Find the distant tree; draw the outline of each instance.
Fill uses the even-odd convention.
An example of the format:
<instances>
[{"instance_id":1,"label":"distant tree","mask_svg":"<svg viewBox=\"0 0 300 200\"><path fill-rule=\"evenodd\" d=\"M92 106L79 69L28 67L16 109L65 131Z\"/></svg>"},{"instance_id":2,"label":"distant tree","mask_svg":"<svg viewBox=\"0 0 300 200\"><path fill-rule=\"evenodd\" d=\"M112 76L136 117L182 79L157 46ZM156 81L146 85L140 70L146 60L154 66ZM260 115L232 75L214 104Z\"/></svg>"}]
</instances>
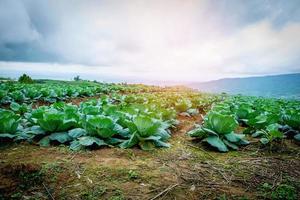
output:
<instances>
[{"instance_id":1,"label":"distant tree","mask_svg":"<svg viewBox=\"0 0 300 200\"><path fill-rule=\"evenodd\" d=\"M18 78L18 82L22 83L26 83L29 84L34 83L34 82L31 77L25 74L24 74Z\"/></svg>"},{"instance_id":2,"label":"distant tree","mask_svg":"<svg viewBox=\"0 0 300 200\"><path fill-rule=\"evenodd\" d=\"M80 81L81 80L79 75L78 75L74 77L74 81Z\"/></svg>"}]
</instances>

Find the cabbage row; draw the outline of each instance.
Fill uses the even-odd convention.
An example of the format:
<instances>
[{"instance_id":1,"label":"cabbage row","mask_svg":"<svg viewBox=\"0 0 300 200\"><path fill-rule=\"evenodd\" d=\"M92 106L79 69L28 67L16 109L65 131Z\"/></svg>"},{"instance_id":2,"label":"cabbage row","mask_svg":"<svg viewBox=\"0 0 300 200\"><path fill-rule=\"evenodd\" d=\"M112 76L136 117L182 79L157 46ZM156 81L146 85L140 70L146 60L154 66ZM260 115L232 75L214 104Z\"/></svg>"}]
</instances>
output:
<instances>
[{"instance_id":1,"label":"cabbage row","mask_svg":"<svg viewBox=\"0 0 300 200\"><path fill-rule=\"evenodd\" d=\"M111 84L101 83L81 82L77 84L73 82L59 82L35 84L25 84L14 82L9 83L0 83L0 104L10 104L11 102L26 103L30 103L36 101L41 101L53 103L59 101L63 101L67 99L79 97L86 97L95 96L101 94L106 94L116 92L145 92L154 91L158 89L158 87L151 86L131 85Z\"/></svg>"},{"instance_id":2,"label":"cabbage row","mask_svg":"<svg viewBox=\"0 0 300 200\"><path fill-rule=\"evenodd\" d=\"M171 137L171 128L177 125L176 117L178 113L184 112L188 115L192 115L198 112L199 108L205 109L213 102L219 100L215 96L201 96L203 95L188 92L179 94L162 92L164 93L135 95L123 95L115 94L108 96L104 96L97 100L92 100L82 103L78 106L61 102L54 103L50 106L42 106L36 109L31 109L31 107L25 104L12 103L10 106L11 110L0 109L0 139L4 140L25 141L39 144L42 146L48 146L52 144L64 144L69 145L72 150L79 150L87 147L92 148L103 146L117 146L123 148L128 148L138 146L144 150L150 150L156 147L169 147L168 139Z\"/></svg>"},{"instance_id":3,"label":"cabbage row","mask_svg":"<svg viewBox=\"0 0 300 200\"><path fill-rule=\"evenodd\" d=\"M193 137L199 138L222 152L226 152L230 149L236 150L240 146L250 144L245 138L246 134L251 135L253 137L260 137L260 142L265 145L272 145L272 142L281 140L285 138L294 139L298 141L300 140L300 102L295 100L268 99L256 97L238 96L229 96L224 101L216 103L211 110L205 117L202 125L197 125L195 129L191 130L188 134ZM234 132L238 126L244 127L243 134L238 134Z\"/></svg>"}]
</instances>

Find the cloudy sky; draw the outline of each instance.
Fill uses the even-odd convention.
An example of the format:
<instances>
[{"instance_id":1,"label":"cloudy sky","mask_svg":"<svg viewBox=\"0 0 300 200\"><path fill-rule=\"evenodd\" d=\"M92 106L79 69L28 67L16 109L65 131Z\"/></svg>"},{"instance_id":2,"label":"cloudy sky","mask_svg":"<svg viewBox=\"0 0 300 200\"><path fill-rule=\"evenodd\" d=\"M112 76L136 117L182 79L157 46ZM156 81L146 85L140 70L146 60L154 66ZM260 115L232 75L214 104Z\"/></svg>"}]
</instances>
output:
<instances>
[{"instance_id":1,"label":"cloudy sky","mask_svg":"<svg viewBox=\"0 0 300 200\"><path fill-rule=\"evenodd\" d=\"M37 78L69 78L76 74L80 75L84 78L112 81L126 80L202 81L226 77L238 77L300 72L300 0L294 0L187 0L91 0L87 1L73 0L0 0L0 76L17 76L21 73L25 72Z\"/></svg>"}]
</instances>

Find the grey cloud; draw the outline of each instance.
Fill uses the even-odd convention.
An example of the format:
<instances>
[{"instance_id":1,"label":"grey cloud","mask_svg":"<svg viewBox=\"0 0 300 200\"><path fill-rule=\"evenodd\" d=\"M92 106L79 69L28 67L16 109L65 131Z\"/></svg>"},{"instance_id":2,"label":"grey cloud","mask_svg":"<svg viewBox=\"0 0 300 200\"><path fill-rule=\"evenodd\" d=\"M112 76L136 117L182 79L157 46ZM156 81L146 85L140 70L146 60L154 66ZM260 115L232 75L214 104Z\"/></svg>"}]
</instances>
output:
<instances>
[{"instance_id":1,"label":"grey cloud","mask_svg":"<svg viewBox=\"0 0 300 200\"><path fill-rule=\"evenodd\" d=\"M60 57L53 52L48 52L46 48L43 45L44 39L56 29L51 23L55 22L51 19L53 15L49 15L49 8L45 2L39 1L33 4L33 1L3 0L0 3L0 60L12 61L45 62L61 61Z\"/></svg>"},{"instance_id":2,"label":"grey cloud","mask_svg":"<svg viewBox=\"0 0 300 200\"><path fill-rule=\"evenodd\" d=\"M0 25L1 29L0 40L0 44L7 43L19 43L30 42L38 39L39 35L36 31L32 26L30 18L24 5L21 1L9 0L2 0L4 1L0 1Z\"/></svg>"},{"instance_id":3,"label":"grey cloud","mask_svg":"<svg viewBox=\"0 0 300 200\"><path fill-rule=\"evenodd\" d=\"M56 11L55 7L54 7L53 3L51 4L50 2L55 2L53 1L47 1L43 0L37 1L32 1L24 0L28 3L23 4L26 9L26 13L27 12L30 19L32 28L34 28L42 37L46 37L54 33L59 25L59 19L60 17Z\"/></svg>"},{"instance_id":4,"label":"grey cloud","mask_svg":"<svg viewBox=\"0 0 300 200\"><path fill-rule=\"evenodd\" d=\"M270 1L208 0L199 1L193 0L182 1L178 0L163 1L155 0L151 1L135 0L130 1L98 0L85 1L73 0L48 1L44 0L0 0L0 61L52 62L115 67L123 68L137 74L142 71L156 72L162 70L166 72L174 71L181 74L180 67L185 67L195 74L207 67L219 72L256 73L258 68L264 68L259 73L269 73L272 69L280 72L297 70L300 61L295 57L300 50L300 43L296 36L299 31L300 14L299 10L299 1L295 0L286 1L274 0ZM279 33L287 27L287 36ZM254 27L249 29L249 25ZM253 43L258 45L253 47ZM294 45L290 45L291 41Z\"/></svg>"},{"instance_id":5,"label":"grey cloud","mask_svg":"<svg viewBox=\"0 0 300 200\"><path fill-rule=\"evenodd\" d=\"M297 0L291 0L287 1L281 0L252 0L248 1L232 0L225 0L221 1L217 0L211 0L209 5L211 9L214 9L223 14L221 16L225 18L228 24L234 23L237 25L242 27L246 24L255 23L259 21L267 19L270 20L275 27L282 27L287 23L296 22L300 22L300 11L299 13L300 6L300 2Z\"/></svg>"}]
</instances>

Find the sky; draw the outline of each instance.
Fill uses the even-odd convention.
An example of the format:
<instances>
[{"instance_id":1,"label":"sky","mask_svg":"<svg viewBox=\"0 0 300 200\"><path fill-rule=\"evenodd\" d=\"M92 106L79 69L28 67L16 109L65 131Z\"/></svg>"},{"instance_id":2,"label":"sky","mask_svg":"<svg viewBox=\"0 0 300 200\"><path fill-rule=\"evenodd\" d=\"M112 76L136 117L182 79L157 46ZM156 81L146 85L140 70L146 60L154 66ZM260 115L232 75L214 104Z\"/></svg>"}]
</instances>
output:
<instances>
[{"instance_id":1,"label":"sky","mask_svg":"<svg viewBox=\"0 0 300 200\"><path fill-rule=\"evenodd\" d=\"M228 77L238 77L293 73L300 72L300 0L183 0L91 0L87 1L73 0L48 1L44 0L0 0L0 76L9 76L16 77L23 73L27 73L35 78L46 78L69 79L78 74L83 78L92 80L140 82L145 81L204 81Z\"/></svg>"}]
</instances>

